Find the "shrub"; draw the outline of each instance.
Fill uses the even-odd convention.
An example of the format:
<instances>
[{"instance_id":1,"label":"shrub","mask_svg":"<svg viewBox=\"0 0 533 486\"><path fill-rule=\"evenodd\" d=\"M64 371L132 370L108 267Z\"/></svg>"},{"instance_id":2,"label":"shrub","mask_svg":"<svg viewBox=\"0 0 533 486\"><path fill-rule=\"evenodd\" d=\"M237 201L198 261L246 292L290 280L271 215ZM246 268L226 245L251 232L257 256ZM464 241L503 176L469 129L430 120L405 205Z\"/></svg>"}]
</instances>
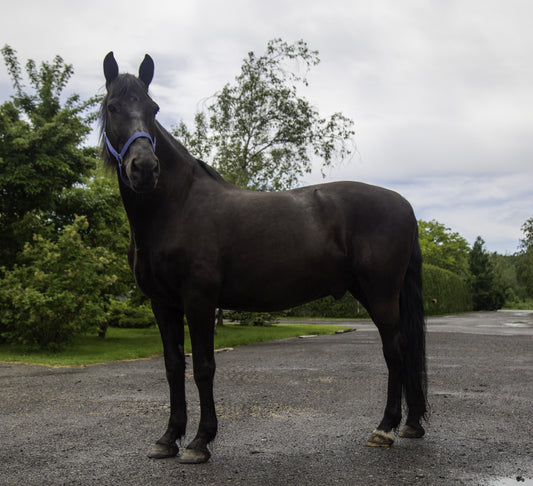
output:
<instances>
[{"instance_id":1,"label":"shrub","mask_svg":"<svg viewBox=\"0 0 533 486\"><path fill-rule=\"evenodd\" d=\"M0 333L8 341L25 345L30 348L58 350L72 340L74 336L105 325L106 317L106 304L115 292L118 278L109 268L117 268L116 257L103 247L93 248L84 244L80 233L87 229L88 224L85 218L77 218L73 224L66 227L55 242L36 235L33 242L25 245L18 262L11 271L2 268L0 282Z\"/></svg>"},{"instance_id":2,"label":"shrub","mask_svg":"<svg viewBox=\"0 0 533 486\"><path fill-rule=\"evenodd\" d=\"M316 300L292 309L288 311L287 315L294 317L318 317L341 318L346 318L350 319L357 318L369 318L368 312L350 293L346 293L342 298L337 300L331 296Z\"/></svg>"},{"instance_id":3,"label":"shrub","mask_svg":"<svg viewBox=\"0 0 533 486\"><path fill-rule=\"evenodd\" d=\"M144 304L140 305L134 305L131 300L122 301L112 300L109 308L108 319L108 323L111 327L124 328L149 328L155 324L155 319L152 311L149 305Z\"/></svg>"},{"instance_id":4,"label":"shrub","mask_svg":"<svg viewBox=\"0 0 533 486\"><path fill-rule=\"evenodd\" d=\"M269 326L276 322L277 318L284 313L272 313L256 312L234 311L227 311L225 315L227 319L233 322L239 322L240 325L247 326Z\"/></svg>"}]
</instances>

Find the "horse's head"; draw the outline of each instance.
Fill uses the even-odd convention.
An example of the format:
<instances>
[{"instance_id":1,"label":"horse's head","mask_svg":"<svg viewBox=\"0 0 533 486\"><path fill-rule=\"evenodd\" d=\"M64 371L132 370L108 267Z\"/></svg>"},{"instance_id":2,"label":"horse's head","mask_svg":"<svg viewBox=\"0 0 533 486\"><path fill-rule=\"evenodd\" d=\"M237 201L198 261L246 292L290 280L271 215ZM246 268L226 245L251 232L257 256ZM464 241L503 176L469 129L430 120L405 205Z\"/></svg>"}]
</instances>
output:
<instances>
[{"instance_id":1,"label":"horse's head","mask_svg":"<svg viewBox=\"0 0 533 486\"><path fill-rule=\"evenodd\" d=\"M138 77L127 74L119 74L119 68L111 51L105 58L103 63L107 93L103 101L101 110L104 148L104 158L109 162L114 161L118 166L119 173L124 183L134 191L140 193L147 193L154 190L158 181L160 168L158 158L155 153L156 139L156 128L155 117L160 107L148 96L148 87L153 77L154 69L154 63L150 56L146 55L140 66Z\"/></svg>"}]
</instances>

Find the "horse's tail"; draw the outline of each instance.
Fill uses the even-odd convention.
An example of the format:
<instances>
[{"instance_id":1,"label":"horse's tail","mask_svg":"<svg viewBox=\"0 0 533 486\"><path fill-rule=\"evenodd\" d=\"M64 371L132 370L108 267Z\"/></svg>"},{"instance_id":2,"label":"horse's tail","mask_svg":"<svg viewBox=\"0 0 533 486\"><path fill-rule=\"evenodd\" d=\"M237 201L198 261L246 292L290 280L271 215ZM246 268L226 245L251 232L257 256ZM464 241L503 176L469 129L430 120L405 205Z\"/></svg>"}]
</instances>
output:
<instances>
[{"instance_id":1,"label":"horse's tail","mask_svg":"<svg viewBox=\"0 0 533 486\"><path fill-rule=\"evenodd\" d=\"M422 292L422 256L417 234L414 242L408 267L400 295L401 334L404 347L404 374L403 385L406 399L410 414L420 417L425 417L427 412L427 381L425 336L426 330Z\"/></svg>"}]
</instances>

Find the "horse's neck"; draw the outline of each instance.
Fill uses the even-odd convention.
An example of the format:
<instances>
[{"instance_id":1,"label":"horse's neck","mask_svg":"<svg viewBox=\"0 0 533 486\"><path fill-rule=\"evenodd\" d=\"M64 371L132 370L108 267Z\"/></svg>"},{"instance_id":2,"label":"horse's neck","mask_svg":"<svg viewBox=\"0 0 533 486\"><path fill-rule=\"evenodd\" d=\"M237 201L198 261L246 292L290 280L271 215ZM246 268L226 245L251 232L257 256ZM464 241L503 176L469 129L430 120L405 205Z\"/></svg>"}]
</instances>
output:
<instances>
[{"instance_id":1,"label":"horse's neck","mask_svg":"<svg viewBox=\"0 0 533 486\"><path fill-rule=\"evenodd\" d=\"M164 190L167 186L178 184L186 187L190 184L196 164L195 160L181 144L161 125L157 122L156 126L157 130L156 134L157 140L157 144L156 153L160 160L161 168L161 189Z\"/></svg>"}]
</instances>

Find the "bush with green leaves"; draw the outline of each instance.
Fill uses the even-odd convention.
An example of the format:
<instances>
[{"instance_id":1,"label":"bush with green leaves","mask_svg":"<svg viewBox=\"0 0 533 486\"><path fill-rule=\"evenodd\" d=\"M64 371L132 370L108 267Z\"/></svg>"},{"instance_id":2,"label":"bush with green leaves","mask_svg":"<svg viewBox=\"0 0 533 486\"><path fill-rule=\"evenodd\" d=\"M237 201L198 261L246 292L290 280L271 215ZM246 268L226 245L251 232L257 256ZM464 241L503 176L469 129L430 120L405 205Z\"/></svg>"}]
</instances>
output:
<instances>
[{"instance_id":1,"label":"bush with green leaves","mask_svg":"<svg viewBox=\"0 0 533 486\"><path fill-rule=\"evenodd\" d=\"M350 293L346 293L342 298L338 300L331 296L316 300L292 309L288 312L288 316L295 317L309 317L348 318L346 319L361 318L369 319L369 315L366 310Z\"/></svg>"},{"instance_id":2,"label":"bush with green leaves","mask_svg":"<svg viewBox=\"0 0 533 486\"><path fill-rule=\"evenodd\" d=\"M36 235L31 243L26 244L15 265L11 270L1 268L0 287L0 334L10 342L22 344L29 348L59 350L77 335L106 326L106 309L111 297L119 290L117 274L112 270L125 265L117 261L117 257L106 249L101 247L91 247L83 242L82 233L87 230L88 224L86 218L80 217L64 229L55 242Z\"/></svg>"},{"instance_id":3,"label":"bush with green leaves","mask_svg":"<svg viewBox=\"0 0 533 486\"><path fill-rule=\"evenodd\" d=\"M135 305L130 298L124 301L114 300L110 304L108 316L108 323L110 327L127 328L148 328L152 326L156 323L153 313L149 305L145 304Z\"/></svg>"},{"instance_id":4,"label":"bush with green leaves","mask_svg":"<svg viewBox=\"0 0 533 486\"><path fill-rule=\"evenodd\" d=\"M235 311L227 311L224 316L229 320L233 322L237 322L243 326L269 326L276 322L276 321L283 313L280 312L276 313L254 312Z\"/></svg>"}]
</instances>

